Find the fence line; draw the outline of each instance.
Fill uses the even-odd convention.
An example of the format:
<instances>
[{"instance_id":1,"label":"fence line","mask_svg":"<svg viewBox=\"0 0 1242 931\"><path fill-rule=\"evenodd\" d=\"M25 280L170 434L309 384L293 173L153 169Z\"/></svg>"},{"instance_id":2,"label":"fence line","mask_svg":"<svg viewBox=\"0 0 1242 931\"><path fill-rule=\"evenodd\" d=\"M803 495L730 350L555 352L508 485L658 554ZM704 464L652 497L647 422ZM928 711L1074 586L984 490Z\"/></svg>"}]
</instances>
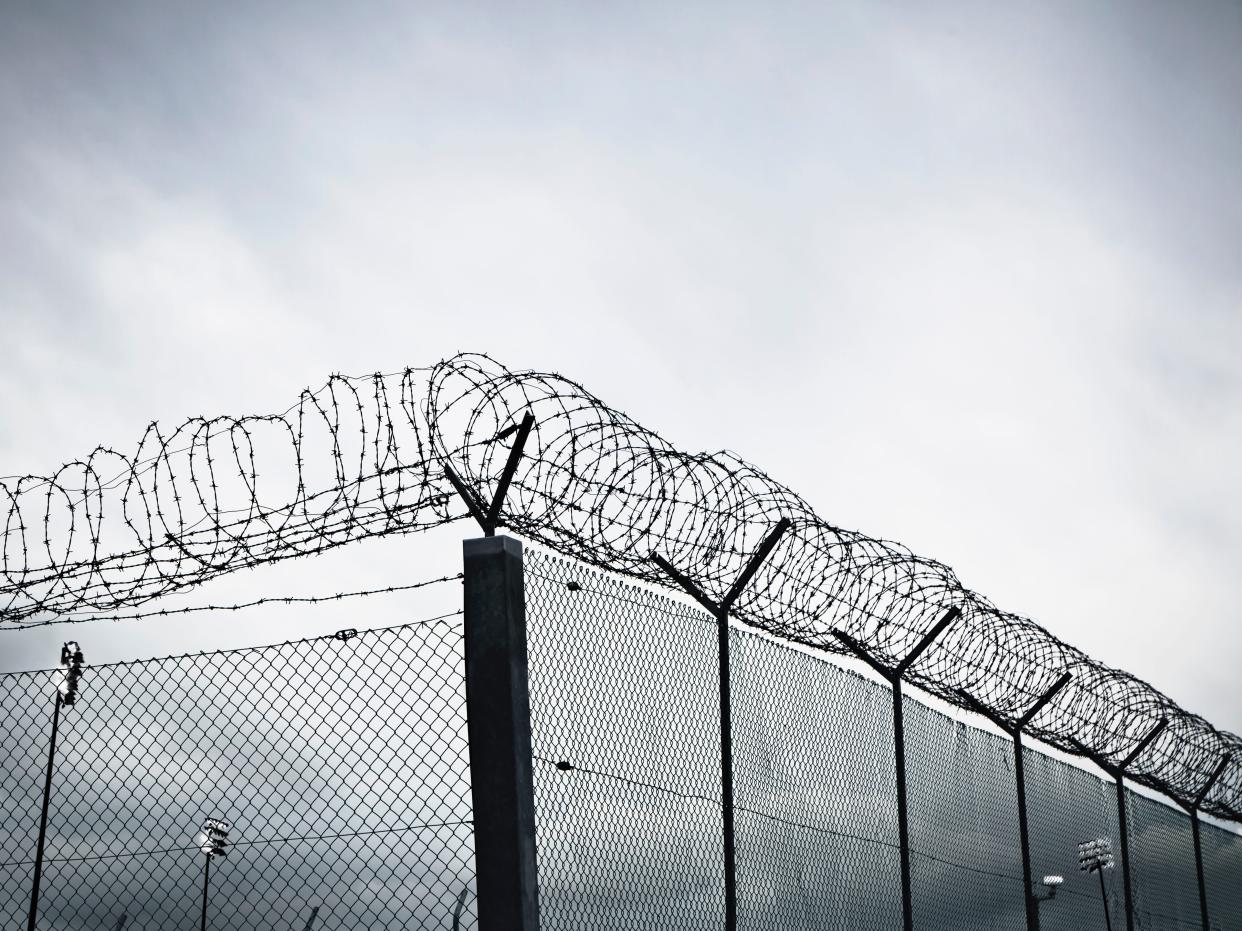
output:
<instances>
[{"instance_id":1,"label":"fence line","mask_svg":"<svg viewBox=\"0 0 1242 931\"><path fill-rule=\"evenodd\" d=\"M651 582L666 581L650 555L657 553L718 605L764 536L783 518L793 525L732 607L731 616L817 650L844 652L838 634L845 633L887 668L895 668L947 610L961 611L906 679L949 703L966 706L962 691L1001 717L1013 720L1066 672L1073 679L1023 731L1066 752L1091 754L1130 779L1187 804L1209 789L1196 808L1222 818L1242 821L1242 739L1181 708L1146 682L1087 657L1027 618L1003 611L961 584L949 567L886 541L832 526L789 489L730 453L686 454L562 376L511 371L484 356L460 355L431 368L359 379L335 377L280 415L190 420L168 433L153 424L130 455L103 448L48 475L0 479L0 623L45 623L86 613L124 611L239 568L316 553L370 536L413 532L459 519L462 496L491 524L598 566ZM529 441L515 470L510 468L512 444L528 419ZM1137 758L1130 753L1161 719L1169 723Z\"/></svg>"},{"instance_id":2,"label":"fence line","mask_svg":"<svg viewBox=\"0 0 1242 931\"><path fill-rule=\"evenodd\" d=\"M715 617L586 565L528 548L527 579L541 912L547 929L662 927L719 929L726 922L717 736ZM733 626L738 927L830 929L897 928L904 922L890 689L815 654ZM1034 901L1041 931L1075 931L1125 922L1121 874L1135 873L1137 928L1200 929L1189 818L1167 804L1124 790L1135 840L1132 858L1103 876L1104 902L1097 877L1077 872L1077 844L1099 837L1118 838L1112 782L1013 738L963 723L907 693L902 700L907 731L912 921L918 929L1028 928L1014 754L1020 751L1026 775L1031 867L1039 894L1043 875L1062 874L1064 883L1050 901ZM1212 931L1242 931L1242 835L1204 823Z\"/></svg>"},{"instance_id":3,"label":"fence line","mask_svg":"<svg viewBox=\"0 0 1242 931\"><path fill-rule=\"evenodd\" d=\"M321 915L326 928L488 929L475 894L477 814L478 768L494 769L482 752L470 753L467 632L458 613L415 623L264 647L86 667L79 700L66 709L46 858L42 928L63 931L111 926L122 916L131 928L189 927L196 918L204 857L192 835L205 816L231 821L230 856L211 867L211 928L297 928ZM1075 847L1084 840L1118 837L1115 783L1011 738L952 718L909 691L900 697L905 734L908 832L899 831L893 689L810 650L731 624L726 627L733 664L735 915L745 931L897 928L908 911L918 931L1006 930L1029 926L1031 875L1063 874L1056 897L1035 904L1040 931L1077 931L1125 921L1123 877L1132 876L1136 928L1203 929L1190 815L1123 787L1132 851L1107 877L1077 873ZM718 617L625 578L536 548L526 548L525 571L533 777L541 929L722 928L728 919L720 747ZM57 677L47 671L0 675L0 740L10 751L0 771L0 920L8 927L24 916L44 745ZM1242 836L1205 820L1199 827L1211 931L1242 931ZM1030 865L1024 864L1016 776L1018 757L1025 773ZM909 862L908 893L901 882L903 846Z\"/></svg>"}]
</instances>

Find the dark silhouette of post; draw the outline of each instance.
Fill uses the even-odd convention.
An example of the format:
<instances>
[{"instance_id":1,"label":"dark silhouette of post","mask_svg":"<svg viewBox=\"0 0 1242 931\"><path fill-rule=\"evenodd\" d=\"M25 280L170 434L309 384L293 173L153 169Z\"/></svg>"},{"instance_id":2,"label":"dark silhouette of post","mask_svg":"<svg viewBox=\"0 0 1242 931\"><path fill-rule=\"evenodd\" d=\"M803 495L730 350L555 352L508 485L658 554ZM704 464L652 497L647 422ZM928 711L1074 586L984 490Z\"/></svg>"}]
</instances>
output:
<instances>
[{"instance_id":1,"label":"dark silhouette of post","mask_svg":"<svg viewBox=\"0 0 1242 931\"><path fill-rule=\"evenodd\" d=\"M1120 840L1124 914L1126 922L1126 931L1134 931L1134 915L1129 846L1128 815L1124 783L1126 770L1168 726L1168 718L1161 718L1119 763L1114 764L1095 753L1077 740L1070 740L1077 752L1089 759L1114 779L1118 810L1118 830Z\"/></svg>"},{"instance_id":2,"label":"dark silhouette of post","mask_svg":"<svg viewBox=\"0 0 1242 931\"><path fill-rule=\"evenodd\" d=\"M54 700L54 708L46 772L33 875L32 890L28 918L28 931L35 931L37 922L40 887L52 782L61 705L61 697L58 692Z\"/></svg>"},{"instance_id":3,"label":"dark silhouette of post","mask_svg":"<svg viewBox=\"0 0 1242 931\"><path fill-rule=\"evenodd\" d=\"M1025 913L1028 931L1039 931L1039 902L1034 895L1030 848L1030 838L1024 764L1023 731L1034 718L1072 679L1070 673L1063 673L1015 722L1009 722L964 690L959 690L958 694L972 710L985 716L1009 735L1013 741L1015 776L1018 808L1019 834L1022 862Z\"/></svg>"},{"instance_id":4,"label":"dark silhouette of post","mask_svg":"<svg viewBox=\"0 0 1242 931\"><path fill-rule=\"evenodd\" d=\"M1118 806L1119 834L1121 847L1124 908L1126 931L1134 931L1134 914L1128 822L1128 813L1125 796L1124 777L1126 770L1134 761L1168 725L1168 718L1162 718L1139 742L1115 768L1104 767L1115 779ZM1096 760L1098 766L1100 761Z\"/></svg>"},{"instance_id":5,"label":"dark silhouette of post","mask_svg":"<svg viewBox=\"0 0 1242 931\"><path fill-rule=\"evenodd\" d=\"M209 885L210 867L212 856L208 853L205 857L204 880L201 907L201 931L206 931L207 927L208 917Z\"/></svg>"},{"instance_id":6,"label":"dark silhouette of post","mask_svg":"<svg viewBox=\"0 0 1242 931\"><path fill-rule=\"evenodd\" d=\"M312 931L314 925L319 911L320 906L314 906L305 926L304 931Z\"/></svg>"},{"instance_id":7,"label":"dark silhouette of post","mask_svg":"<svg viewBox=\"0 0 1242 931\"><path fill-rule=\"evenodd\" d=\"M1210 790L1222 774L1232 758L1227 754L1219 762L1206 782L1189 805L1185 806L1191 821L1193 842L1200 906L1202 931L1211 931L1201 844L1199 817L1200 806Z\"/></svg>"},{"instance_id":8,"label":"dark silhouette of post","mask_svg":"<svg viewBox=\"0 0 1242 931\"><path fill-rule=\"evenodd\" d=\"M489 536L464 541L464 614L466 690L477 882L478 922L479 931L538 931L539 919L522 546L520 542L507 536Z\"/></svg>"},{"instance_id":9,"label":"dark silhouette of post","mask_svg":"<svg viewBox=\"0 0 1242 931\"><path fill-rule=\"evenodd\" d=\"M459 894L455 902L452 917L452 931L460 931L461 916L469 890L466 886Z\"/></svg>"},{"instance_id":10,"label":"dark silhouette of post","mask_svg":"<svg viewBox=\"0 0 1242 931\"><path fill-rule=\"evenodd\" d=\"M887 666L877 660L854 638L845 632L835 629L830 632L853 653L874 669L889 682L892 690L896 784L903 922L903 931L914 931L908 816L902 679L904 675L941 633L962 614L957 606L950 608L895 667Z\"/></svg>"},{"instance_id":11,"label":"dark silhouette of post","mask_svg":"<svg viewBox=\"0 0 1242 931\"><path fill-rule=\"evenodd\" d=\"M28 920L28 931L36 931L41 880L48 819L61 707L75 704L84 658L77 641L67 641L62 647L60 659L60 678L54 698L54 707L37 843Z\"/></svg>"},{"instance_id":12,"label":"dark silhouette of post","mask_svg":"<svg viewBox=\"0 0 1242 931\"><path fill-rule=\"evenodd\" d=\"M725 907L725 931L737 931L735 815L733 772L731 698L731 671L728 616L733 606L784 533L793 525L789 519L782 519L769 533L750 559L723 600L717 605L696 584L660 555L652 553L651 559L672 579L711 614L716 619L718 648L723 847Z\"/></svg>"},{"instance_id":13,"label":"dark silhouette of post","mask_svg":"<svg viewBox=\"0 0 1242 931\"><path fill-rule=\"evenodd\" d=\"M1099 880L1104 912L1106 931L1112 931L1111 920L1110 914L1108 908L1108 904L1105 886L1103 876L1103 870L1096 870Z\"/></svg>"}]
</instances>

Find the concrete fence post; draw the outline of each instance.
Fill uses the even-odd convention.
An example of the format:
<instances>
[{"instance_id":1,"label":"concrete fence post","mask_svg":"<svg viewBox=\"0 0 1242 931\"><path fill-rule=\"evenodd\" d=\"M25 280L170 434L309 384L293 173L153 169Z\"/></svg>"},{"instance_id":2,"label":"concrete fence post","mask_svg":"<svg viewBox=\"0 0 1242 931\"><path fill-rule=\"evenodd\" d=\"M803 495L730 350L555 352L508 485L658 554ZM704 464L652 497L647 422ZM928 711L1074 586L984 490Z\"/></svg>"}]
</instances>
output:
<instances>
[{"instance_id":1,"label":"concrete fence post","mask_svg":"<svg viewBox=\"0 0 1242 931\"><path fill-rule=\"evenodd\" d=\"M518 540L504 536L492 536L464 541L464 622L467 713L474 825L479 931L539 931L538 900L522 546Z\"/></svg>"}]
</instances>

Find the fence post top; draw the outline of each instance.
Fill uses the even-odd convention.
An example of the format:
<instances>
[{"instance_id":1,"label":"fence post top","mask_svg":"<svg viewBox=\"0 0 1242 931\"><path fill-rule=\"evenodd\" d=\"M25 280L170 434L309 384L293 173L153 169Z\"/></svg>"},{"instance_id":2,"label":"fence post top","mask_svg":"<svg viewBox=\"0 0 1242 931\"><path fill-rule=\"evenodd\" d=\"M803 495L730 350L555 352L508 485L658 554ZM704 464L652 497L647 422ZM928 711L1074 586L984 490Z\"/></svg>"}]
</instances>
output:
<instances>
[{"instance_id":1,"label":"fence post top","mask_svg":"<svg viewBox=\"0 0 1242 931\"><path fill-rule=\"evenodd\" d=\"M495 555L506 553L514 556L521 557L523 552L522 542L515 538L503 535L482 537L463 540L463 553L464 557Z\"/></svg>"}]
</instances>

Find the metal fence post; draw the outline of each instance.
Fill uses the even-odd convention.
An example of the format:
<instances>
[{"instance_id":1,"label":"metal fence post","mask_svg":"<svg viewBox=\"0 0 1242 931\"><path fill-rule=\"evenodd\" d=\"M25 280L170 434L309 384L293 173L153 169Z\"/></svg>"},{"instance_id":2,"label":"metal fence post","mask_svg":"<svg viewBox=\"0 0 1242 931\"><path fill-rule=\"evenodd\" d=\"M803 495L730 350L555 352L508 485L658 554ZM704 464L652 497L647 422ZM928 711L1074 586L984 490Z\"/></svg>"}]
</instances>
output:
<instances>
[{"instance_id":1,"label":"metal fence post","mask_svg":"<svg viewBox=\"0 0 1242 931\"><path fill-rule=\"evenodd\" d=\"M1020 849L1022 862L1025 915L1028 931L1039 931L1039 903L1034 894L1030 847L1030 838L1024 763L1023 731L1034 718L1072 679L1070 673L1063 673L1014 723L1010 723L964 690L958 690L958 694L970 709L986 717L1011 737L1013 742L1014 766L1017 799Z\"/></svg>"},{"instance_id":2,"label":"metal fence post","mask_svg":"<svg viewBox=\"0 0 1242 931\"><path fill-rule=\"evenodd\" d=\"M913 931L912 870L910 858L905 741L904 736L904 700L901 677L897 676L890 679L892 690L895 766L899 844L900 872L904 931Z\"/></svg>"},{"instance_id":3,"label":"metal fence post","mask_svg":"<svg viewBox=\"0 0 1242 931\"><path fill-rule=\"evenodd\" d=\"M520 542L504 535L464 541L464 618L467 715L473 807L479 931L539 931L537 877L522 548Z\"/></svg>"},{"instance_id":4,"label":"metal fence post","mask_svg":"<svg viewBox=\"0 0 1242 931\"><path fill-rule=\"evenodd\" d=\"M1211 931L1201 844L1199 817L1200 806L1210 790L1219 778L1232 758L1227 754L1221 760L1205 784L1187 809L1192 825L1192 833L1201 916L1202 931Z\"/></svg>"},{"instance_id":5,"label":"metal fence post","mask_svg":"<svg viewBox=\"0 0 1242 931\"><path fill-rule=\"evenodd\" d=\"M49 747L48 758L34 868L31 898L28 921L28 931L36 931L40 888L49 806L50 794L55 762L55 755L61 704L61 698L58 692L54 699L54 709Z\"/></svg>"},{"instance_id":6,"label":"metal fence post","mask_svg":"<svg viewBox=\"0 0 1242 931\"><path fill-rule=\"evenodd\" d=\"M1209 914L1207 902L1205 877L1203 865L1198 809L1194 809L1189 814L1192 826L1192 836L1201 915L1201 921L1202 931L1211 931Z\"/></svg>"},{"instance_id":7,"label":"metal fence post","mask_svg":"<svg viewBox=\"0 0 1242 931\"><path fill-rule=\"evenodd\" d=\"M1119 834L1121 842L1124 907L1127 931L1134 931L1134 915L1128 823L1128 815L1125 797L1124 778L1125 771L1168 725L1168 718L1162 718L1139 742L1112 772L1115 778L1118 804Z\"/></svg>"},{"instance_id":8,"label":"metal fence post","mask_svg":"<svg viewBox=\"0 0 1242 931\"><path fill-rule=\"evenodd\" d=\"M1118 829L1121 851L1121 868L1123 887L1123 902L1126 931L1134 931L1133 887L1131 877L1131 863L1129 842L1128 819L1123 772L1119 769L1113 771L1115 782L1118 811Z\"/></svg>"},{"instance_id":9,"label":"metal fence post","mask_svg":"<svg viewBox=\"0 0 1242 931\"><path fill-rule=\"evenodd\" d=\"M891 668L876 660L862 644L844 631L835 629L830 632L856 656L863 660L889 682L892 689L895 765L903 923L903 931L914 931L912 882L907 804L906 758L904 732L904 703L902 683L904 675L949 625L962 615L959 607L951 607L896 666Z\"/></svg>"},{"instance_id":10,"label":"metal fence post","mask_svg":"<svg viewBox=\"0 0 1242 931\"><path fill-rule=\"evenodd\" d=\"M1029 819L1027 805L1024 758L1024 751L1021 728L1013 732L1014 765L1018 812L1020 849L1022 861L1023 885L1023 898L1028 931L1039 931L1039 905L1033 894L1033 880L1030 847Z\"/></svg>"},{"instance_id":11,"label":"metal fence post","mask_svg":"<svg viewBox=\"0 0 1242 931\"><path fill-rule=\"evenodd\" d=\"M660 555L653 553L650 557L672 580L676 582L715 618L717 627L720 725L722 832L724 883L725 931L737 931L737 905L735 816L732 737L730 644L729 637L729 615L733 606L786 531L791 528L792 522L784 517L779 521L752 555L725 597L719 604L712 601L696 584Z\"/></svg>"}]
</instances>

